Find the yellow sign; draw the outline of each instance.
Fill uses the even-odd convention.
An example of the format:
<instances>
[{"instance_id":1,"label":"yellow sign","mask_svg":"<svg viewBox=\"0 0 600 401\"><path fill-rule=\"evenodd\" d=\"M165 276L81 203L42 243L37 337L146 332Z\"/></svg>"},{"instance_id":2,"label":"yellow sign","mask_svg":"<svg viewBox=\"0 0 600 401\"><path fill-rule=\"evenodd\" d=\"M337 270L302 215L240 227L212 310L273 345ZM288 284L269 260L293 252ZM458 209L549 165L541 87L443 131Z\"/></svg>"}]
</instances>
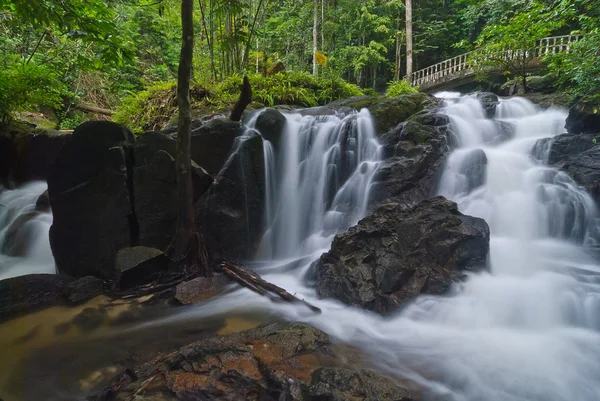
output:
<instances>
[{"instance_id":1,"label":"yellow sign","mask_svg":"<svg viewBox=\"0 0 600 401\"><path fill-rule=\"evenodd\" d=\"M315 55L314 60L317 64L321 65L324 67L326 67L327 63L327 56L322 53L318 51L316 51Z\"/></svg>"}]
</instances>

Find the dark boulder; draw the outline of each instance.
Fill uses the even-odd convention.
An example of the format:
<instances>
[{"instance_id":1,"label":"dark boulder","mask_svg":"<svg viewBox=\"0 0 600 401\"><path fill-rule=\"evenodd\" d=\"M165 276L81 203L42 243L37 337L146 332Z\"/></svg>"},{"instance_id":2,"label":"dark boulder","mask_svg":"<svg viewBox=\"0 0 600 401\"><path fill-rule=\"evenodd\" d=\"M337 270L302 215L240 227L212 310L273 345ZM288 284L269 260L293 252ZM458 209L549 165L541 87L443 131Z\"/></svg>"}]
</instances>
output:
<instances>
[{"instance_id":1,"label":"dark boulder","mask_svg":"<svg viewBox=\"0 0 600 401\"><path fill-rule=\"evenodd\" d=\"M214 274L211 278L203 277L198 277L188 281L183 282L177 285L174 298L182 304L188 304L201 302L216 296L223 292L226 285L230 283L230 281L224 274Z\"/></svg>"},{"instance_id":2,"label":"dark boulder","mask_svg":"<svg viewBox=\"0 0 600 401\"><path fill-rule=\"evenodd\" d=\"M63 146L71 140L71 134L52 130L45 130L37 129L27 133L15 133L9 136L4 133L0 133L0 169L0 182L3 182L10 187L19 185L29 181L40 180L46 180L51 166L58 155Z\"/></svg>"},{"instance_id":3,"label":"dark boulder","mask_svg":"<svg viewBox=\"0 0 600 401\"><path fill-rule=\"evenodd\" d=\"M590 110L586 110L586 108L580 105L576 105L570 108L565 127L570 134L593 134L600 135L600 113L595 113Z\"/></svg>"},{"instance_id":4,"label":"dark boulder","mask_svg":"<svg viewBox=\"0 0 600 401\"><path fill-rule=\"evenodd\" d=\"M70 304L75 305L80 304L104 293L104 286L102 280L91 276L87 276L68 283L64 287L61 294L67 299Z\"/></svg>"},{"instance_id":5,"label":"dark boulder","mask_svg":"<svg viewBox=\"0 0 600 401\"><path fill-rule=\"evenodd\" d=\"M489 229L484 220L460 214L456 204L440 196L423 201L414 208L406 208L398 204L385 204L346 232L336 236L330 251L322 255L316 266L318 294L323 297L333 297L349 305L358 306L381 313L387 313L395 310L409 300L421 294L444 294L454 281L463 279L466 271L477 271L485 268L489 249Z\"/></svg>"},{"instance_id":6,"label":"dark boulder","mask_svg":"<svg viewBox=\"0 0 600 401\"><path fill-rule=\"evenodd\" d=\"M484 115L488 118L493 118L496 113L496 109L499 102L498 96L492 93L486 92L475 92L470 95L475 97L480 102L482 107L484 111Z\"/></svg>"},{"instance_id":7,"label":"dark boulder","mask_svg":"<svg viewBox=\"0 0 600 401\"><path fill-rule=\"evenodd\" d=\"M49 212L51 208L48 190L46 190L39 196L36 202L35 209L36 211L43 212Z\"/></svg>"},{"instance_id":8,"label":"dark boulder","mask_svg":"<svg viewBox=\"0 0 600 401\"><path fill-rule=\"evenodd\" d=\"M33 274L0 280L0 322L28 313L48 307L65 304L65 299L62 294L63 287L72 280L59 275L45 274Z\"/></svg>"},{"instance_id":9,"label":"dark boulder","mask_svg":"<svg viewBox=\"0 0 600 401\"><path fill-rule=\"evenodd\" d=\"M548 163L552 166L556 167L565 172L576 182L587 190L598 205L600 205L600 144L594 143L593 136L584 134L564 134L555 137L551 144L548 159Z\"/></svg>"},{"instance_id":10,"label":"dark boulder","mask_svg":"<svg viewBox=\"0 0 600 401\"><path fill-rule=\"evenodd\" d=\"M61 150L50 170L48 178L48 191L53 212L53 223L50 230L50 241L57 268L60 272L75 277L95 276L106 279L114 279L116 275L115 266L116 254L119 249L129 246L137 240L137 223L130 194L132 183L127 173L132 169L132 145L134 141L133 135L122 126L106 121L85 122L76 129L71 139Z\"/></svg>"},{"instance_id":11,"label":"dark boulder","mask_svg":"<svg viewBox=\"0 0 600 401\"><path fill-rule=\"evenodd\" d=\"M150 362L132 369L129 374L124 374L97 400L125 400L133 397L144 399L162 399L163 394L183 400L231 400L296 401L341 399L337 398L320 398L332 395L357 394L358 398L348 398L352 400L387 400L406 401L410 400L406 391L393 385L390 381L373 373L363 371L356 374L341 369L321 370L336 365L344 365L343 348L332 343L328 335L308 325L299 323L275 323L243 332L224 336L209 336ZM360 398L360 394L374 392L375 398ZM366 388L360 389L359 377L365 379ZM401 394L403 398L384 398Z\"/></svg>"},{"instance_id":12,"label":"dark boulder","mask_svg":"<svg viewBox=\"0 0 600 401\"><path fill-rule=\"evenodd\" d=\"M243 133L243 128L241 124L224 118L214 118L204 123L192 130L191 141L191 156L192 160L202 167L213 177L217 175L225 163L233 148L235 139Z\"/></svg>"},{"instance_id":13,"label":"dark boulder","mask_svg":"<svg viewBox=\"0 0 600 401\"><path fill-rule=\"evenodd\" d=\"M449 149L448 130L446 125L435 126L425 125L413 120L409 120L382 136L381 141L384 148L384 159L374 177L371 199L371 204L376 206L389 202L408 204L415 204L434 194L440 168ZM440 123L444 122L437 117L422 115L423 121L436 121Z\"/></svg>"},{"instance_id":14,"label":"dark boulder","mask_svg":"<svg viewBox=\"0 0 600 401\"><path fill-rule=\"evenodd\" d=\"M142 246L138 246L120 249L117 254L116 261L117 280L121 289L126 289L151 282L156 279L158 274L166 270L169 265L169 260L161 250Z\"/></svg>"},{"instance_id":15,"label":"dark boulder","mask_svg":"<svg viewBox=\"0 0 600 401\"><path fill-rule=\"evenodd\" d=\"M135 205L135 212L139 226L139 244L144 246L153 247L165 251L171 243L176 229L177 209L177 186L175 166L175 153L176 145L173 139L165 135L155 132L145 134L136 142L134 151L135 165L133 172L133 182ZM198 200L206 191L214 179L193 161L192 175L194 194L194 201Z\"/></svg>"},{"instance_id":16,"label":"dark boulder","mask_svg":"<svg viewBox=\"0 0 600 401\"><path fill-rule=\"evenodd\" d=\"M286 117L278 111L270 108L260 112L256 120L255 127L264 139L265 139L271 142L275 148L277 148L286 123Z\"/></svg>"},{"instance_id":17,"label":"dark boulder","mask_svg":"<svg viewBox=\"0 0 600 401\"><path fill-rule=\"evenodd\" d=\"M313 373L310 388L311 400L328 401L408 401L414 400L406 389L398 386L393 381L375 373L367 370L353 370L335 367L328 367L319 369Z\"/></svg>"},{"instance_id":18,"label":"dark boulder","mask_svg":"<svg viewBox=\"0 0 600 401\"><path fill-rule=\"evenodd\" d=\"M247 258L253 255L258 245L263 227L263 213L265 186L265 170L263 152L263 141L260 135L254 132L247 136L239 138L236 149L223 168L209 189L196 205L199 228L203 234L207 246L213 257Z\"/></svg>"}]
</instances>

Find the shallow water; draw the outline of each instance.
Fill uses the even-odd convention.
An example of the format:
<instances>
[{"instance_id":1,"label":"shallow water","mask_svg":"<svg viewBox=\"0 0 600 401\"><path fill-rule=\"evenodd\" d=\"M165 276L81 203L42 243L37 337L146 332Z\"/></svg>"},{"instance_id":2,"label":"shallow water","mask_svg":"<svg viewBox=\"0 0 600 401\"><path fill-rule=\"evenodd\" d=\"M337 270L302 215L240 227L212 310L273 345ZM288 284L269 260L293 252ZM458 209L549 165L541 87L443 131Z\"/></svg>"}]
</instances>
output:
<instances>
[{"instance_id":1,"label":"shallow water","mask_svg":"<svg viewBox=\"0 0 600 401\"><path fill-rule=\"evenodd\" d=\"M319 306L324 312L318 316L303 306L273 303L244 288L198 305L158 313L92 339L72 348L60 346L72 358L92 344L99 344L100 354L112 354L116 360L125 351L148 344L154 336L170 331L175 344L188 339L184 328L194 328L189 338L198 338L203 323L226 318L255 322L282 319L312 323L339 340L361 348L378 368L421 385L427 399L450 401L597 401L600 396L600 266L584 249L597 244L598 210L589 195L564 174L544 165L544 155L530 155L537 140L562 134L566 113L562 110L541 110L524 99L502 100L493 119L486 119L477 99L447 93L443 95L458 147L449 155L438 192L457 202L461 212L484 218L491 228L490 272L471 274L468 281L455 285L447 296L421 296L395 315L383 317L330 300L318 300L311 279L312 263L329 248L335 232L346 229L365 215L371 181L379 162L379 149L368 111L354 115L316 118L289 113L279 155L270 143L265 144L268 189L265 203L267 231L259 254L252 265L264 278ZM475 149L485 154L484 171L472 165L482 156L473 157ZM46 370L40 376L60 387L60 380ZM37 361L61 361L55 354L49 360L38 356ZM92 371L78 377L95 377L97 369ZM93 366L121 366L93 362Z\"/></svg>"}]
</instances>

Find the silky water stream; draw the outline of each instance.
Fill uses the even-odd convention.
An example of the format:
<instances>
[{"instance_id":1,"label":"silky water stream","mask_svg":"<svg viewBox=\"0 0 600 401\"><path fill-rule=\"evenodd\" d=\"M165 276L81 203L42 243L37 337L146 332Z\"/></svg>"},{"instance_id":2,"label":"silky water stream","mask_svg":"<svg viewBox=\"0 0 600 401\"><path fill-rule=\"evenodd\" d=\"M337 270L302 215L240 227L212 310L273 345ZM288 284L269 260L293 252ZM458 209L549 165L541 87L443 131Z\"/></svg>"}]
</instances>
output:
<instances>
[{"instance_id":1,"label":"silky water stream","mask_svg":"<svg viewBox=\"0 0 600 401\"><path fill-rule=\"evenodd\" d=\"M321 328L337 340L354 345L368 355L373 365L392 376L416 382L426 400L468 401L597 401L600 397L600 267L585 250L597 244L598 213L592 199L565 174L545 165L551 138L564 132L565 111L540 109L524 99L516 98L500 101L494 118L486 118L481 104L474 97L444 94L455 147L445 163L438 193L456 201L463 213L485 218L491 229L489 272L473 274L466 281L455 285L447 296L421 296L394 315L384 317L316 296L312 264L329 248L336 233L350 227L367 213L371 182L382 157L371 117L366 110L344 116L305 116L295 113L286 114L286 124L277 149L267 140L264 145L267 189L265 203L266 231L253 266L266 279L320 307L324 313L316 315L306 308L270 302L246 289L238 289L202 304L162 313L152 319L145 318L119 332L122 338L152 338L142 333L182 333L183 328L226 316L250 316L257 321L276 320L304 321ZM107 351L116 342L103 341Z\"/></svg>"}]
</instances>

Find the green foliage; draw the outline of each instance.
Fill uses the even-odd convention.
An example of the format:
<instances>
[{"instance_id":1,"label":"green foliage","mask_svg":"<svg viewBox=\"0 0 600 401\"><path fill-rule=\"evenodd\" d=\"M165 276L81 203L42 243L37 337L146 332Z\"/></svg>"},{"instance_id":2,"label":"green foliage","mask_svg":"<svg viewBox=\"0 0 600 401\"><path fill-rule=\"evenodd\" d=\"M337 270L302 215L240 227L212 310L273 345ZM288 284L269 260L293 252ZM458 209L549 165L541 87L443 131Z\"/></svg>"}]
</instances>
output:
<instances>
[{"instance_id":1,"label":"green foliage","mask_svg":"<svg viewBox=\"0 0 600 401\"><path fill-rule=\"evenodd\" d=\"M61 103L61 94L65 87L57 79L52 70L44 66L40 66L33 64L23 64L14 59L11 61L5 59L4 64L0 70L0 122L7 124L15 116L17 112L35 109L40 105L44 105L60 107Z\"/></svg>"},{"instance_id":2,"label":"green foliage","mask_svg":"<svg viewBox=\"0 0 600 401\"><path fill-rule=\"evenodd\" d=\"M257 74L248 76L254 93L252 107L257 108L279 105L293 105L301 107L312 107L325 104L335 100L362 95L362 90L355 85L346 82L340 78L326 77L315 77L307 73L280 73L267 77ZM133 96L126 98L118 108L114 116L114 121L125 125L137 132L161 129L175 117L177 110L176 91L175 82L157 84ZM232 76L220 83L210 86L196 83L192 85L191 92L192 109L195 114L206 114L231 108L239 96L242 85L242 77Z\"/></svg>"},{"instance_id":3,"label":"green foliage","mask_svg":"<svg viewBox=\"0 0 600 401\"><path fill-rule=\"evenodd\" d=\"M401 80L399 81L393 81L389 83L388 88L386 92L386 97L393 97L418 92L419 90L418 86L414 86L410 84L407 80Z\"/></svg>"},{"instance_id":4,"label":"green foliage","mask_svg":"<svg viewBox=\"0 0 600 401\"><path fill-rule=\"evenodd\" d=\"M315 77L307 73L301 72L292 72L288 73L280 73L270 76L264 77L258 74L250 75L249 79L252 87L255 105L259 107L285 104L306 107L312 107L325 104L338 99L361 95L363 94L360 88L347 82L340 78L319 76ZM217 86L216 92L224 99L237 99L242 83L242 77L235 76L229 78Z\"/></svg>"}]
</instances>

